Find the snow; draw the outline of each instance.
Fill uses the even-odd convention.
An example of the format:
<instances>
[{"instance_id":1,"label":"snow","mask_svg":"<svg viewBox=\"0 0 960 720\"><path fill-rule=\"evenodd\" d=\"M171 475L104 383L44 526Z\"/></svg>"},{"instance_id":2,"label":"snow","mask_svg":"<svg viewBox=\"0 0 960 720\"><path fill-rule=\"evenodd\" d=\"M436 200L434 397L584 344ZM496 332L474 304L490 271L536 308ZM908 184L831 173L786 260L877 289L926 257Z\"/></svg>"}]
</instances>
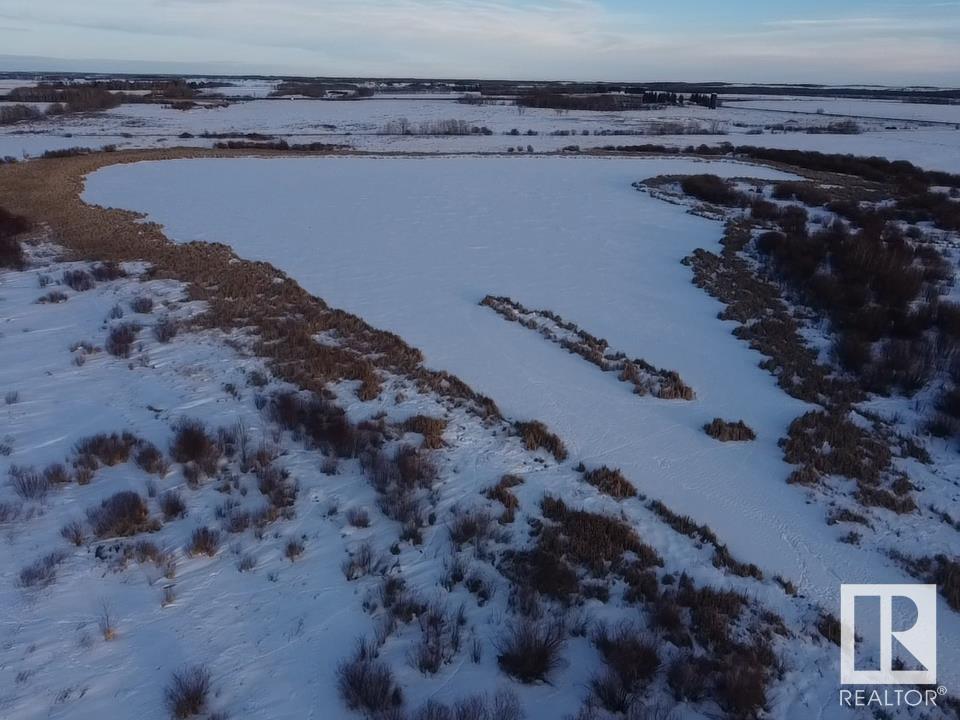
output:
<instances>
[{"instance_id":1,"label":"snow","mask_svg":"<svg viewBox=\"0 0 960 720\"><path fill-rule=\"evenodd\" d=\"M882 100L826 98L787 98L785 99L751 99L736 102L734 107L743 108L802 113L816 113L820 111L834 115L845 115L856 118L872 118L935 122L960 124L960 104L934 104L912 103Z\"/></svg>"},{"instance_id":2,"label":"snow","mask_svg":"<svg viewBox=\"0 0 960 720\"><path fill-rule=\"evenodd\" d=\"M163 225L173 240L229 243L244 258L269 261L316 295L404 338L424 351L429 365L451 371L479 391L493 397L509 417L542 419L566 441L573 461L620 467L641 491L712 527L737 557L796 581L804 594L828 608L836 608L840 582L907 582L911 580L876 548L840 544L841 529L824 525L825 507L784 482L789 472L776 441L806 406L786 396L757 364L762 358L730 334L731 325L716 320L720 305L690 283L690 272L679 261L696 247L719 250L720 225L634 190L631 183L659 174L711 172L724 176L786 177L768 168L684 159L492 158L303 158L169 161L107 167L89 176L84 197L88 202L139 211ZM509 296L528 307L550 309L626 353L679 373L698 395L693 403L635 397L624 383L476 303L487 293ZM919 518L902 520L895 547L920 554L940 547L956 554L957 536L947 527L930 528ZM960 619L940 601L940 679L952 688L960 677ZM715 417L744 420L759 433L753 443L719 444L704 434L701 425Z\"/></svg>"},{"instance_id":3,"label":"snow","mask_svg":"<svg viewBox=\"0 0 960 720\"><path fill-rule=\"evenodd\" d=\"M264 99L233 103L227 107L179 111L160 104L130 104L99 113L85 113L0 128L0 156L40 155L45 150L74 146L101 147L110 143L122 148L156 148L180 146L211 146L218 140L199 138L202 133L257 133L273 135L293 143L326 142L348 145L358 150L376 152L459 153L501 153L531 146L536 153L554 152L575 144L583 149L650 143L680 146L723 143L877 155L914 162L926 168L960 172L960 131L943 126L925 127L912 120L891 121L863 119L858 121L865 131L859 135L809 135L803 132L775 133L763 129L793 119L800 128L825 125L830 118L816 115L789 115L772 110L748 108L736 102L715 110L694 106L606 113L527 109L520 113L516 107L503 104L467 105L456 102L456 96L384 95L357 101L333 101L302 99ZM490 129L493 135L441 136L402 136L381 134L386 124L404 117L413 124L454 119ZM823 101L827 112L846 109L845 100ZM682 135L659 135L668 123L685 129ZM612 135L624 131L646 133L642 135ZM217 90L246 90L247 85ZM250 85L265 91L269 83ZM191 133L194 138L180 138L181 133ZM902 105L906 108L944 107ZM727 134L696 134L717 131ZM518 136L507 135L516 128Z\"/></svg>"}]
</instances>

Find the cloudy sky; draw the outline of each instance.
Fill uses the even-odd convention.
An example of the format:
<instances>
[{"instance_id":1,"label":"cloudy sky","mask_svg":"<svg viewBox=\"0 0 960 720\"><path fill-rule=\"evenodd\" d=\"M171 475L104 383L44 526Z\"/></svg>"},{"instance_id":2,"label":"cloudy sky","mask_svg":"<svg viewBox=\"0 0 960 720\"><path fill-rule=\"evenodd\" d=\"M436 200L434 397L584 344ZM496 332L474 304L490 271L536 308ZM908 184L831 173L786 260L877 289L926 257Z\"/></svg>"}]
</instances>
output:
<instances>
[{"instance_id":1,"label":"cloudy sky","mask_svg":"<svg viewBox=\"0 0 960 720\"><path fill-rule=\"evenodd\" d=\"M810 0L779 1L731 0L353 0L0 0L0 70L41 69L133 70L299 74L610 80L618 81L707 80L960 85L960 1Z\"/></svg>"}]
</instances>

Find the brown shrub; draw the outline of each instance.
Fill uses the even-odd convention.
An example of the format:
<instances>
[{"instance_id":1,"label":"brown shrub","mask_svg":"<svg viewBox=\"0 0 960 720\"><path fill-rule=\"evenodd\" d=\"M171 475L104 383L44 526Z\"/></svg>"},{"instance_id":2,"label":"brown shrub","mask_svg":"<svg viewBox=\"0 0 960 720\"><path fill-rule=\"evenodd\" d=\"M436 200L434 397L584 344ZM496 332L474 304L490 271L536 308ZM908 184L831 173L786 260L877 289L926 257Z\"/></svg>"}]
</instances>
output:
<instances>
[{"instance_id":1,"label":"brown shrub","mask_svg":"<svg viewBox=\"0 0 960 720\"><path fill-rule=\"evenodd\" d=\"M188 554L192 556L203 554L211 557L215 556L219 548L220 542L220 531L206 527L198 527L192 534L187 547Z\"/></svg>"},{"instance_id":2,"label":"brown shrub","mask_svg":"<svg viewBox=\"0 0 960 720\"><path fill-rule=\"evenodd\" d=\"M709 436L722 442L735 441L753 441L756 437L755 432L741 420L735 422L729 421L725 421L720 418L716 418L704 426L704 430Z\"/></svg>"},{"instance_id":3,"label":"brown shrub","mask_svg":"<svg viewBox=\"0 0 960 720\"><path fill-rule=\"evenodd\" d=\"M95 534L98 538L132 536L142 532L151 532L158 529L158 525L149 518L149 510L145 501L140 495L132 491L121 491L104 500L99 508L92 508L88 510L88 518Z\"/></svg>"},{"instance_id":4,"label":"brown shrub","mask_svg":"<svg viewBox=\"0 0 960 720\"><path fill-rule=\"evenodd\" d=\"M168 465L162 452L153 444L145 441L141 441L140 446L136 454L135 459L136 465L149 474L164 475L168 469Z\"/></svg>"},{"instance_id":5,"label":"brown shrub","mask_svg":"<svg viewBox=\"0 0 960 720\"><path fill-rule=\"evenodd\" d=\"M402 705L402 691L395 681L393 674L388 665L376 659L375 650L360 642L357 649L352 657L340 664L337 670L337 683L340 696L349 709L373 715L387 712Z\"/></svg>"},{"instance_id":6,"label":"brown shrub","mask_svg":"<svg viewBox=\"0 0 960 720\"><path fill-rule=\"evenodd\" d=\"M172 490L164 493L160 496L160 507L166 521L184 517L186 514L186 506L180 494Z\"/></svg>"},{"instance_id":7,"label":"brown shrub","mask_svg":"<svg viewBox=\"0 0 960 720\"><path fill-rule=\"evenodd\" d=\"M501 640L499 647L498 664L505 673L526 684L538 681L547 681L550 673L559 665L566 642L565 630L561 624L544 622L520 621L509 628L507 636Z\"/></svg>"},{"instance_id":8,"label":"brown shrub","mask_svg":"<svg viewBox=\"0 0 960 720\"><path fill-rule=\"evenodd\" d=\"M140 329L139 325L135 323L122 323L112 327L108 335L105 347L108 352L113 355L120 358L126 359L130 357L133 344Z\"/></svg>"},{"instance_id":9,"label":"brown shrub","mask_svg":"<svg viewBox=\"0 0 960 720\"><path fill-rule=\"evenodd\" d=\"M95 282L92 276L87 271L80 269L75 270L68 270L63 273L62 282L73 290L80 292L90 290L95 287Z\"/></svg>"},{"instance_id":10,"label":"brown shrub","mask_svg":"<svg viewBox=\"0 0 960 720\"><path fill-rule=\"evenodd\" d=\"M655 642L642 636L638 628L631 624L625 623L612 630L604 624L599 625L592 639L607 666L616 674L623 686L630 693L635 692L639 685L650 680L658 669L660 662Z\"/></svg>"},{"instance_id":11,"label":"brown shrub","mask_svg":"<svg viewBox=\"0 0 960 720\"><path fill-rule=\"evenodd\" d=\"M109 435L103 433L85 438L76 443L75 448L78 455L95 458L104 465L111 467L127 461L132 448L137 444L138 440L134 435L126 431L121 434L113 433Z\"/></svg>"},{"instance_id":12,"label":"brown shrub","mask_svg":"<svg viewBox=\"0 0 960 720\"><path fill-rule=\"evenodd\" d=\"M201 713L205 709L211 686L211 678L210 673L204 666L191 666L175 672L165 690L165 699L167 707L172 716L178 720L182 720Z\"/></svg>"},{"instance_id":13,"label":"brown shrub","mask_svg":"<svg viewBox=\"0 0 960 720\"><path fill-rule=\"evenodd\" d=\"M183 418L177 424L174 429L174 435L170 448L171 457L178 463L194 463L209 476L215 474L221 455L221 449L216 440L207 433L206 426L199 420Z\"/></svg>"}]
</instances>

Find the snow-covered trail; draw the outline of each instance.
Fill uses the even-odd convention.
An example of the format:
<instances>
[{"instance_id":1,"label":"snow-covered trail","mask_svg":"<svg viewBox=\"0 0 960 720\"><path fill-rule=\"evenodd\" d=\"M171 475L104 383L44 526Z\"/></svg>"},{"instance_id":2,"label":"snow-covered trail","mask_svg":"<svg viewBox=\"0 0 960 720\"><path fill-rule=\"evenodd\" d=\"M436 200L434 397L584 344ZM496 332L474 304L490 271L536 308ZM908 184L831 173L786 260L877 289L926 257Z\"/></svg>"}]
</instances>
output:
<instances>
[{"instance_id":1,"label":"snow-covered trail","mask_svg":"<svg viewBox=\"0 0 960 720\"><path fill-rule=\"evenodd\" d=\"M733 163L683 159L477 158L388 159L330 158L306 159L183 160L108 167L87 178L86 201L144 212L177 241L203 240L228 243L244 258L269 261L320 297L402 337L423 350L430 365L452 371L477 390L493 397L509 417L543 419L567 441L572 461L619 466L642 492L711 526L736 556L794 580L805 594L835 609L841 582L905 582L905 575L877 553L838 542L842 530L824 524L824 507L806 503L804 491L784 483L788 472L776 442L805 405L786 396L758 365L761 357L731 335L729 324L716 320L720 305L690 283L691 273L678 261L695 248L719 249L720 226L633 190L631 182L660 174L710 172L727 176L781 177L776 171ZM692 403L636 397L617 379L476 303L487 293L511 296L528 307L550 309L625 352L679 373L698 395ZM951 688L960 674L960 621L941 604L941 679ZM715 416L744 420L759 433L755 443L720 444L706 436L700 427Z\"/></svg>"}]
</instances>

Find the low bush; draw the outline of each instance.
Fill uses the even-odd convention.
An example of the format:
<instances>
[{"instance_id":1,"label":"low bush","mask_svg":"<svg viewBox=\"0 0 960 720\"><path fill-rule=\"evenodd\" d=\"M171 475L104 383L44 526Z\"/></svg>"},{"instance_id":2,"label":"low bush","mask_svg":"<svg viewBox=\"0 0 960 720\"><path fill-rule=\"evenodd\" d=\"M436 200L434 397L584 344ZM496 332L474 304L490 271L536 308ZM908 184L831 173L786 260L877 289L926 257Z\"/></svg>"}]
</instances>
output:
<instances>
[{"instance_id":1,"label":"low bush","mask_svg":"<svg viewBox=\"0 0 960 720\"><path fill-rule=\"evenodd\" d=\"M86 537L83 524L78 521L72 521L62 526L60 533L62 537L72 544L79 547L84 544Z\"/></svg>"},{"instance_id":2,"label":"low bush","mask_svg":"<svg viewBox=\"0 0 960 720\"><path fill-rule=\"evenodd\" d=\"M352 526L360 528L365 528L369 526L370 522L369 514L365 508L353 507L346 512L346 516L348 523Z\"/></svg>"},{"instance_id":3,"label":"low bush","mask_svg":"<svg viewBox=\"0 0 960 720\"><path fill-rule=\"evenodd\" d=\"M154 302L152 298L148 296L137 296L131 301L130 306L135 313L144 314L148 314L152 312L154 306Z\"/></svg>"},{"instance_id":4,"label":"low bush","mask_svg":"<svg viewBox=\"0 0 960 720\"><path fill-rule=\"evenodd\" d=\"M53 463L45 468L43 472L44 477L51 486L55 486L64 485L70 482L70 477L67 468L61 463Z\"/></svg>"},{"instance_id":5,"label":"low bush","mask_svg":"<svg viewBox=\"0 0 960 720\"><path fill-rule=\"evenodd\" d=\"M615 673L624 688L631 694L635 692L641 684L649 681L656 672L660 664L656 642L643 636L637 627L631 624L622 624L613 630L601 623L596 630L592 639L607 666Z\"/></svg>"},{"instance_id":6,"label":"low bush","mask_svg":"<svg viewBox=\"0 0 960 720\"><path fill-rule=\"evenodd\" d=\"M220 531L206 527L200 527L193 531L187 547L188 554L192 556L203 554L212 557L216 555L220 544Z\"/></svg>"},{"instance_id":7,"label":"low bush","mask_svg":"<svg viewBox=\"0 0 960 720\"><path fill-rule=\"evenodd\" d=\"M64 293L60 291L55 290L47 293L39 298L38 298L37 302L41 304L57 304L65 302L68 300L68 296Z\"/></svg>"},{"instance_id":8,"label":"low bush","mask_svg":"<svg viewBox=\"0 0 960 720\"><path fill-rule=\"evenodd\" d=\"M140 326L134 323L122 323L112 327L108 334L107 340L105 346L107 351L111 354L122 359L126 359L130 357L132 350L133 344L140 329Z\"/></svg>"},{"instance_id":9,"label":"low bush","mask_svg":"<svg viewBox=\"0 0 960 720\"><path fill-rule=\"evenodd\" d=\"M63 273L62 282L73 290L80 292L90 290L95 287L95 283L94 279L86 270L80 269L66 271Z\"/></svg>"},{"instance_id":10,"label":"low bush","mask_svg":"<svg viewBox=\"0 0 960 720\"><path fill-rule=\"evenodd\" d=\"M337 670L337 683L340 696L349 709L374 715L387 712L402 705L403 700L402 691L395 681L393 674L388 665L377 659L373 649L360 642L354 656L340 664Z\"/></svg>"},{"instance_id":11,"label":"low bush","mask_svg":"<svg viewBox=\"0 0 960 720\"><path fill-rule=\"evenodd\" d=\"M174 426L174 436L170 446L170 454L174 461L185 464L194 463L205 473L211 476L215 474L221 455L221 449L217 441L208 433L205 425L199 420L183 418Z\"/></svg>"},{"instance_id":12,"label":"low bush","mask_svg":"<svg viewBox=\"0 0 960 720\"><path fill-rule=\"evenodd\" d=\"M490 517L484 510L472 510L474 511L463 512L455 516L449 527L450 538L455 545L460 546L469 542L478 543L483 541L489 533L491 521Z\"/></svg>"},{"instance_id":13,"label":"low bush","mask_svg":"<svg viewBox=\"0 0 960 720\"><path fill-rule=\"evenodd\" d=\"M101 282L117 280L128 275L118 263L111 261L105 261L94 265L90 268L90 272L94 279Z\"/></svg>"},{"instance_id":14,"label":"low bush","mask_svg":"<svg viewBox=\"0 0 960 720\"><path fill-rule=\"evenodd\" d=\"M734 422L730 421L726 421L720 418L716 418L704 426L704 430L709 436L722 442L737 441L753 441L756 437L755 432L741 420Z\"/></svg>"},{"instance_id":15,"label":"low bush","mask_svg":"<svg viewBox=\"0 0 960 720\"><path fill-rule=\"evenodd\" d=\"M50 490L50 483L45 476L31 467L11 465L8 472L11 486L16 494L22 499L39 501L45 499Z\"/></svg>"},{"instance_id":16,"label":"low bush","mask_svg":"<svg viewBox=\"0 0 960 720\"><path fill-rule=\"evenodd\" d=\"M164 493L160 497L160 507L166 521L184 517L186 514L186 506L182 498L178 492L170 490Z\"/></svg>"},{"instance_id":17,"label":"low bush","mask_svg":"<svg viewBox=\"0 0 960 720\"><path fill-rule=\"evenodd\" d=\"M744 194L736 190L725 180L715 175L707 174L684 176L680 182L681 188L685 194L692 196L702 201L718 205L737 207L747 206L747 200Z\"/></svg>"},{"instance_id":18,"label":"low bush","mask_svg":"<svg viewBox=\"0 0 960 720\"><path fill-rule=\"evenodd\" d=\"M132 536L142 532L158 530L157 524L150 519L147 504L140 495L132 491L121 491L104 500L98 508L92 508L88 510L88 519L97 538Z\"/></svg>"},{"instance_id":19,"label":"low bush","mask_svg":"<svg viewBox=\"0 0 960 720\"><path fill-rule=\"evenodd\" d=\"M56 578L56 568L67 558L64 553L57 551L48 554L22 569L19 574L19 585L25 588L44 587L53 583Z\"/></svg>"},{"instance_id":20,"label":"low bush","mask_svg":"<svg viewBox=\"0 0 960 720\"><path fill-rule=\"evenodd\" d=\"M138 442L138 438L127 431L120 434L114 433L108 434L102 433L82 439L76 443L75 448L78 455L94 458L104 465L110 467L126 462L129 458L132 449Z\"/></svg>"},{"instance_id":21,"label":"low bush","mask_svg":"<svg viewBox=\"0 0 960 720\"><path fill-rule=\"evenodd\" d=\"M512 626L499 645L498 664L505 673L526 684L541 681L547 681L551 672L559 666L566 643L565 630L562 624L524 620Z\"/></svg>"},{"instance_id":22,"label":"low bush","mask_svg":"<svg viewBox=\"0 0 960 720\"><path fill-rule=\"evenodd\" d=\"M167 472L168 468L167 462L162 452L154 444L144 441L142 441L135 457L135 461L138 467L150 474L163 475Z\"/></svg>"},{"instance_id":23,"label":"low bush","mask_svg":"<svg viewBox=\"0 0 960 720\"><path fill-rule=\"evenodd\" d=\"M157 320L153 326L153 333L156 339L162 343L168 343L176 336L179 330L179 325L176 320L165 314Z\"/></svg>"},{"instance_id":24,"label":"low bush","mask_svg":"<svg viewBox=\"0 0 960 720\"><path fill-rule=\"evenodd\" d=\"M209 670L202 666L191 666L175 672L165 690L165 697L167 708L174 718L181 720L197 715L204 711L211 688L211 676Z\"/></svg>"}]
</instances>

